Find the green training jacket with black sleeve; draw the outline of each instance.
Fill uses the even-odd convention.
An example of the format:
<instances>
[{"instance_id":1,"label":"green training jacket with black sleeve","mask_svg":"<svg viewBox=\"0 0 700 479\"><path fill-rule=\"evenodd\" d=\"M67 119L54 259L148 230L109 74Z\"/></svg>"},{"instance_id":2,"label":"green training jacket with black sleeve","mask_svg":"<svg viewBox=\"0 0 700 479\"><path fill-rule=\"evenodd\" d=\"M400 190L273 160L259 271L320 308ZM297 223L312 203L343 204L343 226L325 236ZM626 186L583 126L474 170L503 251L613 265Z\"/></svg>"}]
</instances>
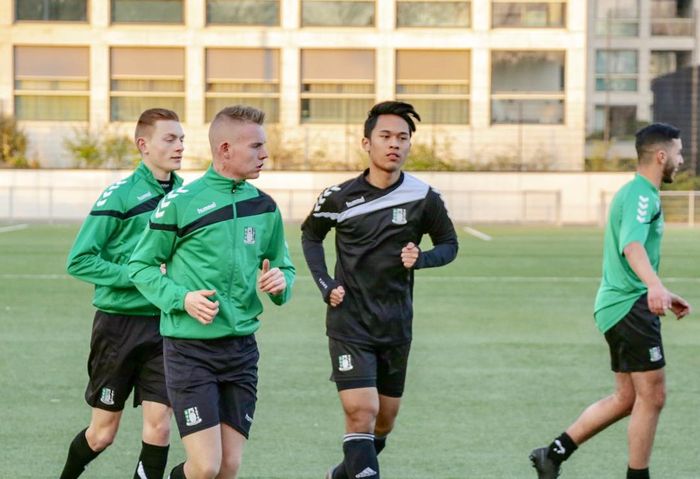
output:
<instances>
[{"instance_id":1,"label":"green training jacket with black sleeve","mask_svg":"<svg viewBox=\"0 0 700 479\"><path fill-rule=\"evenodd\" d=\"M129 277L143 294L161 310L161 334L168 337L192 339L210 339L231 336L244 336L254 333L259 327L258 317L263 309L257 294L257 274L264 259L269 259L271 268L278 267L284 274L287 285L283 293L268 296L278 306L289 300L296 272L288 253L281 215L273 199L246 181L224 178L211 167L204 175L186 186L173 191L164 198L153 213L149 223L129 262ZM211 324L203 325L185 311L184 302L186 293L198 290L216 290L210 300L219 302L219 312ZM158 266L164 262L167 274L163 275Z\"/></svg>"},{"instance_id":2,"label":"green training jacket with black sleeve","mask_svg":"<svg viewBox=\"0 0 700 479\"><path fill-rule=\"evenodd\" d=\"M92 304L98 309L109 313L131 315L159 315L159 310L140 293L128 278L127 263L132 252L148 223L148 218L165 194L164 189L145 164L141 162L132 174L106 188L98 198L82 226L68 255L66 267L69 274L76 278L96 285ZM173 188L182 186L182 179L172 172Z\"/></svg>"}]
</instances>

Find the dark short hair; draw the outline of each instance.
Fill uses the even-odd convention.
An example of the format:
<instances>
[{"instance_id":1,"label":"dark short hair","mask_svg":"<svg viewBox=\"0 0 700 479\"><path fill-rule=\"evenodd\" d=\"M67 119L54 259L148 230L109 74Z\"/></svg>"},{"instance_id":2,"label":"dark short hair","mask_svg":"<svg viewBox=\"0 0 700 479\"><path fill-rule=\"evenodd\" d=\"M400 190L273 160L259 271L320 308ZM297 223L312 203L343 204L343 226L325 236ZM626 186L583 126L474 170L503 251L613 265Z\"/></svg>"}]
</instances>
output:
<instances>
[{"instance_id":1,"label":"dark short hair","mask_svg":"<svg viewBox=\"0 0 700 479\"><path fill-rule=\"evenodd\" d=\"M411 134L416 131L416 126L413 117L420 122L420 117L411 104L398 101L387 101L376 104L372 107L364 124L364 137L369 139L380 115L397 115L407 122Z\"/></svg>"},{"instance_id":2,"label":"dark short hair","mask_svg":"<svg viewBox=\"0 0 700 479\"><path fill-rule=\"evenodd\" d=\"M174 111L163 108L151 108L153 109L148 109L142 112L137 122L135 129L135 141L140 137L145 136L147 131L154 127L156 122L161 120L170 121L175 121L179 122L179 117Z\"/></svg>"},{"instance_id":3,"label":"dark short hair","mask_svg":"<svg viewBox=\"0 0 700 479\"><path fill-rule=\"evenodd\" d=\"M672 125L664 123L654 123L642 128L635 133L636 140L635 143L636 150L639 158L643 156L644 151L649 147L653 145L670 143L669 142L680 137L680 130Z\"/></svg>"}]
</instances>

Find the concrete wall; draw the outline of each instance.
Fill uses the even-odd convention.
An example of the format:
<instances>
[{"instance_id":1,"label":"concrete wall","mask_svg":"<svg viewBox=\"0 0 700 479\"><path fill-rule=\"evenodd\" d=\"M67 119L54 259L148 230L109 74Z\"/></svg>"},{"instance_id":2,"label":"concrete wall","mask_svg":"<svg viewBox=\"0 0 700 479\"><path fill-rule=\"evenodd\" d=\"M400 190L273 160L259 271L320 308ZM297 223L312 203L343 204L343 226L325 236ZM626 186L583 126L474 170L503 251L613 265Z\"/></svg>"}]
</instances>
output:
<instances>
[{"instance_id":1,"label":"concrete wall","mask_svg":"<svg viewBox=\"0 0 700 479\"><path fill-rule=\"evenodd\" d=\"M430 172L415 174L440 191L455 221L461 223L500 223L599 224L604 216L606 203L617 189L632 177L633 173L553 173ZM129 171L106 170L0 170L0 221L35 220L40 221L81 220L88 212L101 190L113 182L129 174ZM301 221L308 214L317 196L324 188L355 176L357 172L337 172L333 173L268 171L252 183L273 196L278 203L284 217L287 221ZM187 182L201 175L202 171L185 171L181 173Z\"/></svg>"}]
</instances>

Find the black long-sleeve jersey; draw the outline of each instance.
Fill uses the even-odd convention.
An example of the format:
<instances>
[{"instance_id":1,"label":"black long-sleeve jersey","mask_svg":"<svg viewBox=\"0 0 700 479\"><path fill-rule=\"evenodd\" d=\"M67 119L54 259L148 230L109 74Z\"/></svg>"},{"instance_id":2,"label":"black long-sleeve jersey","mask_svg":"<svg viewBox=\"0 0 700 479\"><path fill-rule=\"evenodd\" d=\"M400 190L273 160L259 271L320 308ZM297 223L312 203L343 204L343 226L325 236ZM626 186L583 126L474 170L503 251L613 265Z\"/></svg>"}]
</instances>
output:
<instances>
[{"instance_id":1,"label":"black long-sleeve jersey","mask_svg":"<svg viewBox=\"0 0 700 479\"><path fill-rule=\"evenodd\" d=\"M332 290L340 284L345 288L345 295L342 304L327 309L326 330L329 337L349 342L372 345L395 345L410 342L412 333L414 269L440 266L448 263L456 257L458 246L457 236L440 195L427 184L409 174L402 173L398 181L386 189L377 188L366 182L367 169L362 175L338 185L330 187L321 193L312 211L302 225L302 247L309 268L327 303ZM401 250L409 241L419 246L422 236L428 233L435 248L421 253L413 269L405 269L401 259ZM333 226L336 230L335 242L337 259L334 279L328 274L322 241Z\"/></svg>"}]
</instances>

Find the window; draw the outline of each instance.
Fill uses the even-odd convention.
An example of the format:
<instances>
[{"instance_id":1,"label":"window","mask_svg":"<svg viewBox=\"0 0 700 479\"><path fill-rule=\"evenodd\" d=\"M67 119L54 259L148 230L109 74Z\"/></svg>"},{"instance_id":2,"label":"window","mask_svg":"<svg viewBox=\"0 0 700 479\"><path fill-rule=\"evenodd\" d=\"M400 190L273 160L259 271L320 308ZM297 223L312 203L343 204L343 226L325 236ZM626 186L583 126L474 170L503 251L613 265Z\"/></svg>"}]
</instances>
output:
<instances>
[{"instance_id":1,"label":"window","mask_svg":"<svg viewBox=\"0 0 700 479\"><path fill-rule=\"evenodd\" d=\"M15 10L16 20L45 21L86 21L87 17L87 0L15 0Z\"/></svg>"},{"instance_id":2,"label":"window","mask_svg":"<svg viewBox=\"0 0 700 479\"><path fill-rule=\"evenodd\" d=\"M311 123L341 123L345 124L363 122L375 99L374 91L375 67L374 50L301 50L301 121Z\"/></svg>"},{"instance_id":3,"label":"window","mask_svg":"<svg viewBox=\"0 0 700 479\"><path fill-rule=\"evenodd\" d=\"M173 110L184 119L185 57L183 49L173 48L116 47L111 49L111 121L132 121L137 120L142 111L149 108L161 107Z\"/></svg>"},{"instance_id":4,"label":"window","mask_svg":"<svg viewBox=\"0 0 700 479\"><path fill-rule=\"evenodd\" d=\"M687 36L692 37L695 33L695 24L692 0L652 0L650 5L651 17L651 34L654 36Z\"/></svg>"},{"instance_id":5,"label":"window","mask_svg":"<svg viewBox=\"0 0 700 479\"><path fill-rule=\"evenodd\" d=\"M606 128L608 129L608 138L626 139L634 137L637 127L637 110L636 106L612 106L596 105L595 109L594 128L596 132L605 132Z\"/></svg>"},{"instance_id":6,"label":"window","mask_svg":"<svg viewBox=\"0 0 700 479\"><path fill-rule=\"evenodd\" d=\"M250 25L276 26L280 24L280 0L207 0L207 24Z\"/></svg>"},{"instance_id":7,"label":"window","mask_svg":"<svg viewBox=\"0 0 700 479\"><path fill-rule=\"evenodd\" d=\"M112 0L111 7L111 18L113 23L170 23L179 24L183 23L183 0Z\"/></svg>"},{"instance_id":8,"label":"window","mask_svg":"<svg viewBox=\"0 0 700 479\"><path fill-rule=\"evenodd\" d=\"M18 120L81 121L87 121L89 117L89 49L85 47L57 47L15 46L14 51L14 73L15 115Z\"/></svg>"},{"instance_id":9,"label":"window","mask_svg":"<svg viewBox=\"0 0 700 479\"><path fill-rule=\"evenodd\" d=\"M447 28L451 27L466 28L470 27L470 1L456 1L434 0L430 1L420 0L399 0L397 3L397 27L430 27Z\"/></svg>"},{"instance_id":10,"label":"window","mask_svg":"<svg viewBox=\"0 0 700 479\"><path fill-rule=\"evenodd\" d=\"M206 49L206 115L207 121L211 121L218 111L227 106L238 104L247 104L263 110L266 114L266 120L271 123L276 123L279 119L279 95L280 91L279 74L279 50L267 49Z\"/></svg>"},{"instance_id":11,"label":"window","mask_svg":"<svg viewBox=\"0 0 700 479\"><path fill-rule=\"evenodd\" d=\"M565 53L561 51L493 51L492 56L491 93L491 120L493 124L523 123L562 124L564 120L564 99Z\"/></svg>"},{"instance_id":12,"label":"window","mask_svg":"<svg viewBox=\"0 0 700 479\"><path fill-rule=\"evenodd\" d=\"M595 30L597 35L605 35L627 37L634 37L638 36L639 26L639 0L596 0L595 7Z\"/></svg>"},{"instance_id":13,"label":"window","mask_svg":"<svg viewBox=\"0 0 700 479\"><path fill-rule=\"evenodd\" d=\"M596 50L596 91L637 91L638 54L636 50Z\"/></svg>"},{"instance_id":14,"label":"window","mask_svg":"<svg viewBox=\"0 0 700 479\"><path fill-rule=\"evenodd\" d=\"M566 0L532 1L533 0L519 1L492 0L492 20L494 28L561 28L565 27L566 5Z\"/></svg>"},{"instance_id":15,"label":"window","mask_svg":"<svg viewBox=\"0 0 700 479\"><path fill-rule=\"evenodd\" d=\"M357 27L372 27L375 23L375 1L353 0L335 1L301 0L301 20L302 26L314 26L329 27L334 26Z\"/></svg>"},{"instance_id":16,"label":"window","mask_svg":"<svg viewBox=\"0 0 700 479\"><path fill-rule=\"evenodd\" d=\"M436 124L469 124L469 90L470 56L468 51L446 50L432 50L428 51L412 50L399 50L396 54L396 99L410 103L414 106L421 116L423 123Z\"/></svg>"},{"instance_id":17,"label":"window","mask_svg":"<svg viewBox=\"0 0 700 479\"><path fill-rule=\"evenodd\" d=\"M651 51L649 71L650 77L652 78L674 72L680 68L691 65L692 61L692 51Z\"/></svg>"}]
</instances>

